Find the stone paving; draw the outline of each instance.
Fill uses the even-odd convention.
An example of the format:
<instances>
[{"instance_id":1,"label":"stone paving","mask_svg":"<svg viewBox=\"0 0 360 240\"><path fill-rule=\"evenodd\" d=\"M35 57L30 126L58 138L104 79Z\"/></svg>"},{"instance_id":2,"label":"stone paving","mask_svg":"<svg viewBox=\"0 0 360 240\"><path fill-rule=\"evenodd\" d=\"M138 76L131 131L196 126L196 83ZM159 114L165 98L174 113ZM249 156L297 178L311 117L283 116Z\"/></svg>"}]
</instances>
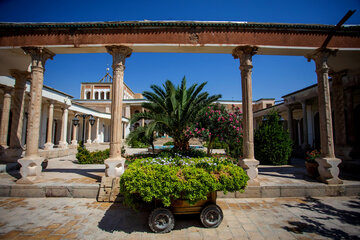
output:
<instances>
[{"instance_id":1,"label":"stone paving","mask_svg":"<svg viewBox=\"0 0 360 240\"><path fill-rule=\"evenodd\" d=\"M224 219L221 225L216 229L202 228L198 215L175 216L175 228L172 232L165 234L157 234L150 232L147 222L149 212L135 212L118 203L100 203L90 199L52 198L0 198L0 239L168 239L264 239L360 239L360 199L353 197L341 197L331 198L277 198L257 199L253 198L241 199L218 199L217 203L221 206L224 213Z\"/></svg>"}]
</instances>

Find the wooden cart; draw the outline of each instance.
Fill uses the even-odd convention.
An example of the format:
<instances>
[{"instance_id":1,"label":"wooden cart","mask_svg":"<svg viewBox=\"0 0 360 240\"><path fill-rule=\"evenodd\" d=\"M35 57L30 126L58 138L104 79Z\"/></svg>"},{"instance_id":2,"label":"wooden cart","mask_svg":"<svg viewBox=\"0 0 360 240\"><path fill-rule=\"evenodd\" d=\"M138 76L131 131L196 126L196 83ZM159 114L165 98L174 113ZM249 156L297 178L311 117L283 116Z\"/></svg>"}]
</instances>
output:
<instances>
[{"instance_id":1,"label":"wooden cart","mask_svg":"<svg viewBox=\"0 0 360 240\"><path fill-rule=\"evenodd\" d=\"M201 200L192 205L189 204L188 200L182 199L171 200L171 206L168 208L159 207L161 208L155 208L151 213L148 220L149 226L152 231L158 233L165 233L169 232L174 228L175 222L173 215L190 214L200 214L200 219L204 227L210 228L214 228L219 226L223 219L223 213L220 207L216 203L216 191L208 195L207 200Z\"/></svg>"}]
</instances>

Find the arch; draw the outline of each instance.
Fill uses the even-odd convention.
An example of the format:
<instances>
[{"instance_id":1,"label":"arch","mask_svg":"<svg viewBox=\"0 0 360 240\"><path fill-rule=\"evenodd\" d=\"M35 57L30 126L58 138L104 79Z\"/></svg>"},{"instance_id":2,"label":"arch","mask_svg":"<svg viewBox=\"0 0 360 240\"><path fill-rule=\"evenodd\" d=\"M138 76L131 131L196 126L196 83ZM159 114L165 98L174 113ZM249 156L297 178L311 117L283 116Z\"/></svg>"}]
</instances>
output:
<instances>
[{"instance_id":1,"label":"arch","mask_svg":"<svg viewBox=\"0 0 360 240\"><path fill-rule=\"evenodd\" d=\"M99 98L99 92L96 91L95 94L95 100L98 100Z\"/></svg>"},{"instance_id":2,"label":"arch","mask_svg":"<svg viewBox=\"0 0 360 240\"><path fill-rule=\"evenodd\" d=\"M106 99L109 100L110 100L110 92L107 92L106 95Z\"/></svg>"},{"instance_id":3,"label":"arch","mask_svg":"<svg viewBox=\"0 0 360 240\"><path fill-rule=\"evenodd\" d=\"M101 92L101 100L104 100L105 94L104 96L104 92Z\"/></svg>"},{"instance_id":4,"label":"arch","mask_svg":"<svg viewBox=\"0 0 360 240\"><path fill-rule=\"evenodd\" d=\"M91 99L91 94L89 90L86 94L86 99Z\"/></svg>"}]
</instances>

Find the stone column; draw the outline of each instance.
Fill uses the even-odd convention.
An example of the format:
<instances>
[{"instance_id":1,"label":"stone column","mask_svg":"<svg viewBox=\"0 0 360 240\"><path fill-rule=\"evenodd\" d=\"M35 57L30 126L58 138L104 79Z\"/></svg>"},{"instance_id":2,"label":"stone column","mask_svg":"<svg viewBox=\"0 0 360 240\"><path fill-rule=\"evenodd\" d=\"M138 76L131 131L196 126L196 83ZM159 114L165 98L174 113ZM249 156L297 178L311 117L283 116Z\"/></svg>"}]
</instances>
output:
<instances>
[{"instance_id":1,"label":"stone column","mask_svg":"<svg viewBox=\"0 0 360 240\"><path fill-rule=\"evenodd\" d=\"M100 118L96 118L96 131L95 131L96 133L94 142L96 143L100 143L99 131L100 125Z\"/></svg>"},{"instance_id":2,"label":"stone column","mask_svg":"<svg viewBox=\"0 0 360 240\"><path fill-rule=\"evenodd\" d=\"M72 132L72 138L71 145L73 146L77 146L78 142L77 141L77 126L73 125Z\"/></svg>"},{"instance_id":3,"label":"stone column","mask_svg":"<svg viewBox=\"0 0 360 240\"><path fill-rule=\"evenodd\" d=\"M43 162L44 158L40 157L38 152L39 136L40 120L41 116L42 95L42 91L44 74L45 64L46 60L50 58L52 59L55 54L54 54L45 48L41 47L24 47L23 49L27 54L31 56L32 61L31 68L31 84L30 95L31 97L29 105L28 123L27 138L28 139L26 148L25 157L17 161L22 165L20 171L22 178L18 180L18 183L31 183L36 180L36 178L40 176L42 169L41 163Z\"/></svg>"},{"instance_id":4,"label":"stone column","mask_svg":"<svg viewBox=\"0 0 360 240\"><path fill-rule=\"evenodd\" d=\"M61 148L66 149L68 148L67 137L68 119L68 106L65 106L63 109L62 119L61 132L59 144L60 149Z\"/></svg>"},{"instance_id":5,"label":"stone column","mask_svg":"<svg viewBox=\"0 0 360 240\"><path fill-rule=\"evenodd\" d=\"M12 117L10 141L10 149L14 149L14 151L18 151L20 157L23 150L22 143L22 135L24 116L24 104L26 88L26 81L31 78L30 73L26 71L11 70L11 74L15 79L14 93L12 99L11 108L12 106Z\"/></svg>"},{"instance_id":6,"label":"stone column","mask_svg":"<svg viewBox=\"0 0 360 240\"><path fill-rule=\"evenodd\" d=\"M288 125L288 129L290 137L293 142L294 138L293 124L293 120L292 107L290 105L287 105L287 115L288 119L287 121Z\"/></svg>"},{"instance_id":7,"label":"stone column","mask_svg":"<svg viewBox=\"0 0 360 240\"><path fill-rule=\"evenodd\" d=\"M305 101L304 101L300 104L302 104L303 122L303 145L304 149L306 149L308 145L308 130L307 113L307 106Z\"/></svg>"},{"instance_id":8,"label":"stone column","mask_svg":"<svg viewBox=\"0 0 360 240\"><path fill-rule=\"evenodd\" d=\"M7 87L3 88L4 92L3 109L2 108L1 119L0 138L0 147L3 149L7 149L8 147L7 143L9 126L10 109L11 103L11 95L12 89Z\"/></svg>"},{"instance_id":9,"label":"stone column","mask_svg":"<svg viewBox=\"0 0 360 240\"><path fill-rule=\"evenodd\" d=\"M319 167L318 167L320 175L319 179L324 182L328 184L339 184L343 182L338 178L339 172L338 166L341 162L341 160L335 157L333 134L332 117L330 95L330 88L329 84L328 75L329 68L327 64L327 60L330 55L334 54L334 52L328 49L320 49L308 57L309 61L311 59L315 61L316 67L317 76L318 84L318 97L319 107L320 129L321 153L321 157L315 160L319 163Z\"/></svg>"},{"instance_id":10,"label":"stone column","mask_svg":"<svg viewBox=\"0 0 360 240\"><path fill-rule=\"evenodd\" d=\"M112 93L111 100L112 98L111 109L111 123L110 146L110 155L109 159L105 160L105 167L106 165L105 174L106 177L117 177L121 176L124 170L125 159L121 157L122 137L122 105L124 86L123 80L124 76L125 64L125 59L131 55L132 49L125 46L107 46L107 51L112 55L113 59L113 76Z\"/></svg>"},{"instance_id":11,"label":"stone column","mask_svg":"<svg viewBox=\"0 0 360 240\"><path fill-rule=\"evenodd\" d=\"M349 88L346 90L345 98L347 111L347 128L348 138L348 142L350 145L354 145L356 140L355 131L354 111L353 100L353 89Z\"/></svg>"},{"instance_id":12,"label":"stone column","mask_svg":"<svg viewBox=\"0 0 360 240\"><path fill-rule=\"evenodd\" d=\"M141 126L144 127L145 125L145 119L143 119L145 118L141 119ZM141 112L143 113L144 112L144 108L141 108Z\"/></svg>"},{"instance_id":13,"label":"stone column","mask_svg":"<svg viewBox=\"0 0 360 240\"><path fill-rule=\"evenodd\" d=\"M45 150L48 150L53 149L52 137L53 127L53 118L54 108L54 104L51 100L49 103L48 119L47 130L47 142L45 144Z\"/></svg>"},{"instance_id":14,"label":"stone column","mask_svg":"<svg viewBox=\"0 0 360 240\"><path fill-rule=\"evenodd\" d=\"M336 156L343 160L349 160L352 158L350 156L351 148L352 147L346 146L346 131L345 110L344 91L342 81L342 77L347 73L344 71L340 72L336 72L330 71L330 75L332 78L332 91L334 115L335 133L335 150Z\"/></svg>"},{"instance_id":15,"label":"stone column","mask_svg":"<svg viewBox=\"0 0 360 240\"><path fill-rule=\"evenodd\" d=\"M251 77L253 65L252 64L252 56L257 52L257 47L245 46L234 48L233 53L234 58L239 58L240 62L241 78L242 86L243 120L243 159L239 162L246 172L249 177L248 185L260 185L257 179L258 173L258 169L259 161L255 160L254 153L254 137L252 101L252 86Z\"/></svg>"},{"instance_id":16,"label":"stone column","mask_svg":"<svg viewBox=\"0 0 360 240\"><path fill-rule=\"evenodd\" d=\"M92 127L90 123L90 121L88 121L87 123L88 127L87 125L88 135L87 142L85 143L90 144L92 143L91 137Z\"/></svg>"}]
</instances>

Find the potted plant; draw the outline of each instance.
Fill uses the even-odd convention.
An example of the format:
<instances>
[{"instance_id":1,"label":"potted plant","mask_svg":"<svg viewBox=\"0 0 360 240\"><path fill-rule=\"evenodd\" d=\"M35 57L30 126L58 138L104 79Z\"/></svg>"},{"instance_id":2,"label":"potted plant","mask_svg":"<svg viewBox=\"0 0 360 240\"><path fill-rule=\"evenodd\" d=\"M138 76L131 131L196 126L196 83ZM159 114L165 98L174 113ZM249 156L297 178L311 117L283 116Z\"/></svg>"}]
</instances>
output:
<instances>
[{"instance_id":1,"label":"potted plant","mask_svg":"<svg viewBox=\"0 0 360 240\"><path fill-rule=\"evenodd\" d=\"M155 232L163 233L171 231L174 226L174 221L173 214L179 214L200 213L200 217L201 221L205 227L217 227L221 222L223 218L223 214L219 206L216 205L216 191L231 192L237 191L242 192L246 186L248 178L244 170L225 157L200 157L196 158L184 157L178 154L173 157L151 157L142 159L138 159L131 163L120 179L120 191L124 196L124 204L136 208L139 204L150 203L154 204L154 209L150 215L149 220L149 227Z\"/></svg>"},{"instance_id":2,"label":"potted plant","mask_svg":"<svg viewBox=\"0 0 360 240\"><path fill-rule=\"evenodd\" d=\"M310 152L309 150L306 154L307 156L305 161L305 165L309 176L315 178L319 176L318 167L319 166L315 159L320 157L320 152L315 149L316 150L314 150Z\"/></svg>"}]
</instances>

